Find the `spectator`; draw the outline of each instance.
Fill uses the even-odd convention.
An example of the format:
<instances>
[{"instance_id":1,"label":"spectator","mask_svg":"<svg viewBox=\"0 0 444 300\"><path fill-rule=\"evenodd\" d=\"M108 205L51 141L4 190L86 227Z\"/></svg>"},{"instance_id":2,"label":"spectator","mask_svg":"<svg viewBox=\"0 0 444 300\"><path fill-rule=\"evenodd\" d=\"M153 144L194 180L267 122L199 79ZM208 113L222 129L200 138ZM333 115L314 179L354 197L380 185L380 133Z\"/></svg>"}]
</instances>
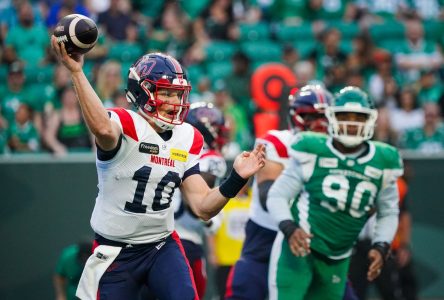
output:
<instances>
[{"instance_id":1,"label":"spectator","mask_svg":"<svg viewBox=\"0 0 444 300\"><path fill-rule=\"evenodd\" d=\"M3 42L6 36L9 29L14 27L18 25L18 11L20 6L22 5L23 1L12 1L9 0L5 1L1 1L0 8L0 41ZM34 17L34 21L37 25L42 23L41 9L42 3L35 3L33 6Z\"/></svg>"},{"instance_id":2,"label":"spectator","mask_svg":"<svg viewBox=\"0 0 444 300\"><path fill-rule=\"evenodd\" d=\"M251 76L250 67L250 60L245 54L241 52L236 52L232 58L233 69L232 74L228 75L225 80L227 91L229 93L236 104L239 105L249 119L249 124L251 124L251 116L254 114L255 110L254 102L252 101L250 89ZM250 128L251 132L252 130L251 126Z\"/></svg>"},{"instance_id":3,"label":"spectator","mask_svg":"<svg viewBox=\"0 0 444 300\"><path fill-rule=\"evenodd\" d=\"M376 121L375 131L374 134L374 138L375 140L389 144L393 144L393 134L390 127L390 117L388 108L384 106L377 108L378 113L378 117Z\"/></svg>"},{"instance_id":4,"label":"spectator","mask_svg":"<svg viewBox=\"0 0 444 300\"><path fill-rule=\"evenodd\" d=\"M405 0L388 0L384 1L362 0L357 0L356 3L357 6L364 18L366 23L382 22L386 20L394 20L400 13L406 9L406 5Z\"/></svg>"},{"instance_id":5,"label":"spectator","mask_svg":"<svg viewBox=\"0 0 444 300\"><path fill-rule=\"evenodd\" d=\"M186 20L185 15L181 9L179 4L175 1L165 1L162 10L157 19L154 20L149 36L148 49L155 51L166 51L172 37L172 32L175 32L174 35L179 36L188 32L187 27L189 26ZM201 36L195 35L196 38L204 38ZM181 29L182 25L186 28Z\"/></svg>"},{"instance_id":6,"label":"spectator","mask_svg":"<svg viewBox=\"0 0 444 300\"><path fill-rule=\"evenodd\" d=\"M91 151L92 149L92 138L83 119L81 111L74 89L72 87L68 87L61 93L61 108L52 112L48 118L47 127L44 136L45 143L51 152L58 156L64 155L68 152Z\"/></svg>"},{"instance_id":7,"label":"spectator","mask_svg":"<svg viewBox=\"0 0 444 300\"><path fill-rule=\"evenodd\" d=\"M334 66L345 64L347 57L345 53L341 50L339 46L341 39L341 33L337 29L333 28L328 28L321 33L320 39L321 43L319 47L313 50L309 55L310 59L316 68L316 78L320 80L326 79L327 80L335 81L336 80L331 78L329 79L323 77L328 77L329 74L332 74L331 70Z\"/></svg>"},{"instance_id":8,"label":"spectator","mask_svg":"<svg viewBox=\"0 0 444 300\"><path fill-rule=\"evenodd\" d=\"M14 123L15 114L21 102L25 101L27 97L25 86L25 79L23 67L23 63L17 61L9 65L7 79L7 85L6 89L1 91L0 96L1 110L4 117L8 123Z\"/></svg>"},{"instance_id":9,"label":"spectator","mask_svg":"<svg viewBox=\"0 0 444 300\"><path fill-rule=\"evenodd\" d=\"M127 29L131 24L131 14L130 16L131 7L129 1L125 0L111 0L110 7L106 11L99 14L98 19L98 23L104 30L106 34L111 40L124 41L127 36Z\"/></svg>"},{"instance_id":10,"label":"spectator","mask_svg":"<svg viewBox=\"0 0 444 300\"><path fill-rule=\"evenodd\" d=\"M376 51L373 55L373 60L376 68L376 72L369 77L368 85L369 93L374 100L377 106L383 105L383 104L388 102L386 98L387 87L386 86L389 81L393 80L392 66L392 58L390 53L385 51ZM392 83L396 85L395 81Z\"/></svg>"},{"instance_id":11,"label":"spectator","mask_svg":"<svg viewBox=\"0 0 444 300\"><path fill-rule=\"evenodd\" d=\"M62 104L60 100L61 100L63 91L72 84L71 82L71 78L68 71L67 70L62 64L58 64L55 68L53 80L52 84L53 90L53 94L50 111L54 109L60 109Z\"/></svg>"},{"instance_id":12,"label":"spectator","mask_svg":"<svg viewBox=\"0 0 444 300\"><path fill-rule=\"evenodd\" d=\"M341 63L335 63L328 68L328 72L325 73L325 77L323 81L324 81L327 88L327 89L333 93L336 93L346 86L347 78L347 73L348 71L345 64Z\"/></svg>"},{"instance_id":13,"label":"spectator","mask_svg":"<svg viewBox=\"0 0 444 300\"><path fill-rule=\"evenodd\" d=\"M419 89L418 98L420 105L422 105L428 102L438 103L443 94L443 87L440 81L437 80L437 75L435 71L430 69L428 70L422 70L419 82Z\"/></svg>"},{"instance_id":14,"label":"spectator","mask_svg":"<svg viewBox=\"0 0 444 300\"><path fill-rule=\"evenodd\" d=\"M348 55L347 60L347 65L348 69L356 70L360 70L364 75L368 75L373 69L373 62L375 59L375 52L374 47L370 38L368 34L360 34L352 40L353 51Z\"/></svg>"},{"instance_id":15,"label":"spectator","mask_svg":"<svg viewBox=\"0 0 444 300\"><path fill-rule=\"evenodd\" d=\"M122 83L123 83L121 67L120 63L116 61L107 61L101 66L98 72L96 87L97 93L102 101L106 107L113 107L112 98L113 95L120 90Z\"/></svg>"},{"instance_id":16,"label":"spectator","mask_svg":"<svg viewBox=\"0 0 444 300\"><path fill-rule=\"evenodd\" d=\"M441 121L439 106L434 103L428 103L423 106L424 112L424 126L408 130L401 136L399 143L400 148L410 150L417 150L425 154L430 154L442 151L444 150L444 126Z\"/></svg>"},{"instance_id":17,"label":"spectator","mask_svg":"<svg viewBox=\"0 0 444 300\"><path fill-rule=\"evenodd\" d=\"M55 295L56 300L73 300L78 299L75 294L85 263L92 252L92 243L90 242L83 241L64 248L59 256L53 280Z\"/></svg>"},{"instance_id":18,"label":"spectator","mask_svg":"<svg viewBox=\"0 0 444 300\"><path fill-rule=\"evenodd\" d=\"M399 92L399 88L397 83L395 79L392 77L388 77L384 83L383 100L383 101L377 104L377 106L382 107L386 107L389 109L393 109L396 105Z\"/></svg>"},{"instance_id":19,"label":"spectator","mask_svg":"<svg viewBox=\"0 0 444 300\"><path fill-rule=\"evenodd\" d=\"M412 13L423 20L427 21L434 20L442 20L444 15L443 2L439 0L409 0L409 7Z\"/></svg>"},{"instance_id":20,"label":"spectator","mask_svg":"<svg viewBox=\"0 0 444 300\"><path fill-rule=\"evenodd\" d=\"M296 49L290 44L285 44L282 51L282 62L291 69L294 70L295 67L299 60L299 55Z\"/></svg>"},{"instance_id":21,"label":"spectator","mask_svg":"<svg viewBox=\"0 0 444 300\"><path fill-rule=\"evenodd\" d=\"M32 122L33 118L33 110L28 104L21 103L16 113L15 122L10 125L8 135L8 143L9 147L13 153L21 153L38 152L40 149L40 138L38 132L36 128Z\"/></svg>"},{"instance_id":22,"label":"spectator","mask_svg":"<svg viewBox=\"0 0 444 300\"><path fill-rule=\"evenodd\" d=\"M191 60L188 57L188 49L192 46L192 42L194 38L192 35L192 29L191 24L185 22L180 26L176 26L171 32L171 38L168 43L166 48L168 53L171 53L171 55L174 55L179 58L179 60L185 63L189 63L187 62Z\"/></svg>"},{"instance_id":23,"label":"spectator","mask_svg":"<svg viewBox=\"0 0 444 300\"><path fill-rule=\"evenodd\" d=\"M49 40L47 30L43 25L34 23L34 14L32 6L29 2L25 1L18 6L18 16L19 24L11 28L8 32L6 36L3 60L9 63L11 63L16 60L23 60L27 66L35 66L43 63L46 55L49 44Z\"/></svg>"},{"instance_id":24,"label":"spectator","mask_svg":"<svg viewBox=\"0 0 444 300\"><path fill-rule=\"evenodd\" d=\"M403 80L407 83L413 82L419 79L420 75L420 70L427 69L432 70L436 70L442 66L443 60L441 53L440 53L436 43L424 39L424 30L421 21L417 20L411 20L406 22L406 39L401 46L402 46L396 55L396 62Z\"/></svg>"},{"instance_id":25,"label":"spectator","mask_svg":"<svg viewBox=\"0 0 444 300\"><path fill-rule=\"evenodd\" d=\"M89 17L89 12L85 6L81 4L81 1L77 0L58 0L53 3L49 9L48 16L46 20L46 25L49 29L55 26L61 18L67 15L76 13L77 14L81 14Z\"/></svg>"},{"instance_id":26,"label":"spectator","mask_svg":"<svg viewBox=\"0 0 444 300\"><path fill-rule=\"evenodd\" d=\"M231 1L227 0L212 0L208 6L201 14L194 23L194 35L198 37L203 37L206 41L213 40L228 40L234 38L233 33L233 18L234 18L232 5Z\"/></svg>"},{"instance_id":27,"label":"spectator","mask_svg":"<svg viewBox=\"0 0 444 300\"><path fill-rule=\"evenodd\" d=\"M424 114L422 110L418 106L416 92L411 88L405 87L407 88L402 89L398 98L398 102L396 107L390 110L390 127L393 132L395 136L395 140L405 131L424 126Z\"/></svg>"}]
</instances>

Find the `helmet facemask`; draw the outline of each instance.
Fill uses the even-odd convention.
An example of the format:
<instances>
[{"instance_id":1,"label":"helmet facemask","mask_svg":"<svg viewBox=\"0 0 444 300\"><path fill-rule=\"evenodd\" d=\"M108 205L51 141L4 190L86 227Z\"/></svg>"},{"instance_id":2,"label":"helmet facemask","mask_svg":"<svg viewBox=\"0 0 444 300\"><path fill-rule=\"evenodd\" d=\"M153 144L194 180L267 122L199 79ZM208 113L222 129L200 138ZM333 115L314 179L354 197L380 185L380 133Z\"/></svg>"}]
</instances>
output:
<instances>
[{"instance_id":1,"label":"helmet facemask","mask_svg":"<svg viewBox=\"0 0 444 300\"><path fill-rule=\"evenodd\" d=\"M292 89L289 96L289 122L290 128L294 131L311 131L323 133L327 133L327 128L328 122L324 114L325 108L329 106L331 102L332 96L325 88L320 85L307 85L299 89Z\"/></svg>"},{"instance_id":2,"label":"helmet facemask","mask_svg":"<svg viewBox=\"0 0 444 300\"><path fill-rule=\"evenodd\" d=\"M141 114L150 119L160 128L164 130L169 130L173 129L175 125L181 125L184 121L188 112L190 104L188 100L191 88L186 79L174 78L172 84L166 79L161 79L156 82L148 79L140 79L134 68L130 68L130 73L139 84L143 92L147 95L147 100L144 105L139 105L138 107ZM175 99L175 98L180 100L176 103L169 103Z\"/></svg>"},{"instance_id":3,"label":"helmet facemask","mask_svg":"<svg viewBox=\"0 0 444 300\"><path fill-rule=\"evenodd\" d=\"M295 109L290 109L291 125L293 129L297 128L302 131L312 131L314 132L327 133L328 121L325 116L324 111L326 106L318 105L317 104L313 107L309 106L302 106Z\"/></svg>"},{"instance_id":4,"label":"helmet facemask","mask_svg":"<svg viewBox=\"0 0 444 300\"><path fill-rule=\"evenodd\" d=\"M370 139L373 137L377 116L377 111L373 109L363 107L358 104L356 106L349 102L349 105L336 107L328 107L325 112L327 118L329 122L328 127L328 133L346 147L354 147L359 145L365 141ZM346 119L349 113L356 113L355 119L357 120L350 121Z\"/></svg>"}]
</instances>

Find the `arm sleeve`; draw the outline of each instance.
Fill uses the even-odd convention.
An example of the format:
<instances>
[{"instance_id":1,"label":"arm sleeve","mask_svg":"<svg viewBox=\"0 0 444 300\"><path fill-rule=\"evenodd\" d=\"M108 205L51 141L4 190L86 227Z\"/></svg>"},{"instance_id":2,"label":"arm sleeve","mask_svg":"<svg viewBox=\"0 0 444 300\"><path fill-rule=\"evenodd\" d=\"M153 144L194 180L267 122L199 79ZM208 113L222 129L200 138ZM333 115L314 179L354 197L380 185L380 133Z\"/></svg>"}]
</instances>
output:
<instances>
[{"instance_id":1,"label":"arm sleeve","mask_svg":"<svg viewBox=\"0 0 444 300\"><path fill-rule=\"evenodd\" d=\"M399 194L398 189L396 183L394 183L382 190L377 200L376 225L373 239L372 243L380 242L384 242L391 243L397 230L399 214Z\"/></svg>"},{"instance_id":2,"label":"arm sleeve","mask_svg":"<svg viewBox=\"0 0 444 300\"><path fill-rule=\"evenodd\" d=\"M303 177L301 165L299 163L296 159L292 158L288 166L271 187L268 193L267 207L271 215L278 225L281 221L288 220L293 220L290 210L290 203L299 193L303 186Z\"/></svg>"},{"instance_id":3,"label":"arm sleeve","mask_svg":"<svg viewBox=\"0 0 444 300\"><path fill-rule=\"evenodd\" d=\"M186 163L185 170L186 171L195 167L199 162L202 153L203 147L203 137L202 135L196 128L192 127L193 129L193 140L190 148L188 152L189 152L188 159Z\"/></svg>"}]
</instances>

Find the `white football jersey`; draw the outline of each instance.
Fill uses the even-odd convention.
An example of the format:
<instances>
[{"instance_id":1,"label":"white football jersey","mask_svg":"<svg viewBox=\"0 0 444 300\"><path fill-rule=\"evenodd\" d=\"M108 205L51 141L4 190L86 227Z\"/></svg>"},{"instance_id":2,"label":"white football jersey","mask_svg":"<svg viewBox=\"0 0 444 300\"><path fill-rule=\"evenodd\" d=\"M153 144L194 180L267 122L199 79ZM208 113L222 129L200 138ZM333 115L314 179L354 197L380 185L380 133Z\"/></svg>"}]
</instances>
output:
<instances>
[{"instance_id":1,"label":"white football jersey","mask_svg":"<svg viewBox=\"0 0 444 300\"><path fill-rule=\"evenodd\" d=\"M99 190L91 220L91 224L94 231L108 239L133 244L154 242L167 236L174 230L174 217L173 208L170 204L175 191L187 176L198 173L198 161L203 145L203 138L199 131L187 123L174 127L171 138L165 142L143 117L136 113L122 108L114 108L109 110L111 120L115 122L121 127L123 136L120 148L115 156L111 159L106 161L96 160Z\"/></svg>"},{"instance_id":2,"label":"white football jersey","mask_svg":"<svg viewBox=\"0 0 444 300\"><path fill-rule=\"evenodd\" d=\"M194 216L186 209L184 209L184 203L179 191L176 192L173 198L173 204L175 208L175 213L176 221L175 228L181 239L190 241L196 244L202 245L204 241L203 239L204 231L204 223L199 219ZM204 149L199 160L200 169L201 173L208 173L215 176L219 179L223 178L227 170L227 166L225 160L221 154L217 151ZM220 217L219 214L212 219L213 222L218 222Z\"/></svg>"},{"instance_id":3,"label":"white football jersey","mask_svg":"<svg viewBox=\"0 0 444 300\"><path fill-rule=\"evenodd\" d=\"M289 161L288 148L292 139L293 134L288 130L284 130L280 131L276 130L270 130L262 137L256 139L256 144L260 143L266 145L266 159L275 162L282 164L285 169ZM277 225L274 220L262 206L259 199L259 191L256 178L255 179L253 185L252 203L250 209L250 219L259 225L268 229L276 231L278 230Z\"/></svg>"}]
</instances>

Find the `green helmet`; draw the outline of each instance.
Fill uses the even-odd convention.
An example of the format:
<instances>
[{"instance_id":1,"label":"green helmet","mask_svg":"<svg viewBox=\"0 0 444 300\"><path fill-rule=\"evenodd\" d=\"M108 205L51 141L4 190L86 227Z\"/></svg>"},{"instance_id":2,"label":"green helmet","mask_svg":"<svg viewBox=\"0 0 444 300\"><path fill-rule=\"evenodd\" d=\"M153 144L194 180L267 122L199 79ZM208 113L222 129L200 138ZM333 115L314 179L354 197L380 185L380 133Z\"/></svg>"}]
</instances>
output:
<instances>
[{"instance_id":1,"label":"green helmet","mask_svg":"<svg viewBox=\"0 0 444 300\"><path fill-rule=\"evenodd\" d=\"M367 140L372 138L377 117L377 112L367 94L358 87L349 86L340 90L335 96L331 105L324 111L329 122L328 129L329 134L344 145L350 147L356 146ZM337 114L350 112L367 115L365 122L349 120L338 120ZM356 129L354 133L349 132L349 126L354 126Z\"/></svg>"}]
</instances>

